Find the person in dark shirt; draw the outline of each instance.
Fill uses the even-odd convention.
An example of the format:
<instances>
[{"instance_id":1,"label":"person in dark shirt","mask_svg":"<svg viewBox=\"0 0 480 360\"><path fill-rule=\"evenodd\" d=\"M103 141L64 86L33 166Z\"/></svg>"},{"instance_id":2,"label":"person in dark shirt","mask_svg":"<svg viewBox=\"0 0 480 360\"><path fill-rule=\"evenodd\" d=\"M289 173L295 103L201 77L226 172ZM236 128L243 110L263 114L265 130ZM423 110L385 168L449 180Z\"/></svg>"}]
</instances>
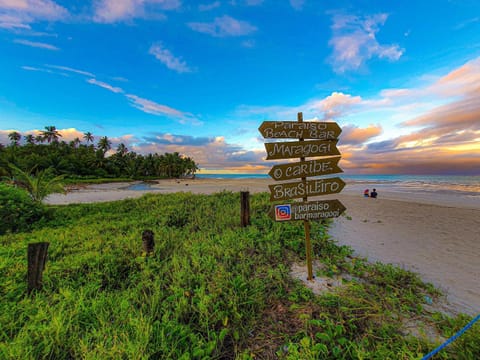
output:
<instances>
[{"instance_id":1,"label":"person in dark shirt","mask_svg":"<svg viewBox=\"0 0 480 360\"><path fill-rule=\"evenodd\" d=\"M370 193L370 197L373 198L377 198L377 194L378 195L376 191L376 189L372 189L374 190Z\"/></svg>"}]
</instances>

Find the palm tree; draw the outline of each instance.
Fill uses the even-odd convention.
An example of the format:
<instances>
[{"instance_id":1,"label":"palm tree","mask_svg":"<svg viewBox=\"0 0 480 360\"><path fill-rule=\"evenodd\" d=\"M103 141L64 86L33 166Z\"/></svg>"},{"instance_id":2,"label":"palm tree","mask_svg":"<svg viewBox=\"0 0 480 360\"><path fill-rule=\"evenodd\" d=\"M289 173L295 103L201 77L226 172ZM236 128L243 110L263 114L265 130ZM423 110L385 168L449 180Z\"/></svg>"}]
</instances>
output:
<instances>
[{"instance_id":1,"label":"palm tree","mask_svg":"<svg viewBox=\"0 0 480 360\"><path fill-rule=\"evenodd\" d=\"M106 135L105 137L101 137L97 144L98 148L103 152L104 156L106 152L111 149L111 142Z\"/></svg>"},{"instance_id":2,"label":"palm tree","mask_svg":"<svg viewBox=\"0 0 480 360\"><path fill-rule=\"evenodd\" d=\"M35 136L35 141L38 143L43 143L45 139L44 138L42 135L39 135Z\"/></svg>"},{"instance_id":3,"label":"palm tree","mask_svg":"<svg viewBox=\"0 0 480 360\"><path fill-rule=\"evenodd\" d=\"M94 138L94 137L92 133L90 132L85 132L83 136L83 138L86 140L87 146L89 142L92 142L93 144Z\"/></svg>"},{"instance_id":4,"label":"palm tree","mask_svg":"<svg viewBox=\"0 0 480 360\"><path fill-rule=\"evenodd\" d=\"M44 170L40 171L33 175L32 172L28 173L10 163L10 168L12 169L15 176L15 182L18 186L23 188L28 191L30 195L35 202L41 202L44 198L50 194L58 192L65 193L64 187L61 181L65 175L62 175L54 177L49 176L49 170Z\"/></svg>"},{"instance_id":5,"label":"palm tree","mask_svg":"<svg viewBox=\"0 0 480 360\"><path fill-rule=\"evenodd\" d=\"M117 148L116 154L117 153L120 157L124 156L127 152L128 154L128 148L124 145L126 144L120 143Z\"/></svg>"},{"instance_id":6,"label":"palm tree","mask_svg":"<svg viewBox=\"0 0 480 360\"><path fill-rule=\"evenodd\" d=\"M81 141L77 136L72 142L71 140L71 144L73 148L77 148L78 146L81 142Z\"/></svg>"},{"instance_id":7,"label":"palm tree","mask_svg":"<svg viewBox=\"0 0 480 360\"><path fill-rule=\"evenodd\" d=\"M167 177L171 178L180 176L182 172L181 167L181 162L182 160L179 153L177 152L173 152L175 153L165 153L163 159L163 166L166 171L166 173Z\"/></svg>"},{"instance_id":8,"label":"palm tree","mask_svg":"<svg viewBox=\"0 0 480 360\"><path fill-rule=\"evenodd\" d=\"M198 166L195 162L194 160L189 157L185 157L187 158L183 158L183 159L185 163L185 168L186 174L184 175L192 175L194 179L195 178L195 174L197 170L199 170Z\"/></svg>"},{"instance_id":9,"label":"palm tree","mask_svg":"<svg viewBox=\"0 0 480 360\"><path fill-rule=\"evenodd\" d=\"M29 134L25 136L25 140L27 144L32 145L35 143L35 137L31 134Z\"/></svg>"},{"instance_id":10,"label":"palm tree","mask_svg":"<svg viewBox=\"0 0 480 360\"><path fill-rule=\"evenodd\" d=\"M11 145L14 146L18 146L21 139L21 134L18 132L14 131L10 133L9 132L8 137L11 141Z\"/></svg>"},{"instance_id":11,"label":"palm tree","mask_svg":"<svg viewBox=\"0 0 480 360\"><path fill-rule=\"evenodd\" d=\"M58 131L55 126L45 126L45 130L44 130L41 132L44 139L46 139L48 143L54 142L57 143L60 136L61 137L62 136Z\"/></svg>"}]
</instances>

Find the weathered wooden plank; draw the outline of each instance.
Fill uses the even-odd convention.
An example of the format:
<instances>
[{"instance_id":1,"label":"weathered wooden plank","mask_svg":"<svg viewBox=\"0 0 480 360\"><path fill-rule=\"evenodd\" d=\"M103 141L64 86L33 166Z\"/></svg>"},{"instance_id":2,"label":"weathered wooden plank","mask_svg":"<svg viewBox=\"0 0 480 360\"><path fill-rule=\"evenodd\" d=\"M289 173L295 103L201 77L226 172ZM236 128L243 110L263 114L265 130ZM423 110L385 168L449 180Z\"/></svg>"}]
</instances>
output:
<instances>
[{"instance_id":1,"label":"weathered wooden plank","mask_svg":"<svg viewBox=\"0 0 480 360\"><path fill-rule=\"evenodd\" d=\"M281 142L268 143L264 144L267 152L266 160L297 158L307 157L326 156L333 156L340 155L340 153L336 146L337 140L328 141L315 140L311 141L303 141Z\"/></svg>"},{"instance_id":2,"label":"weathered wooden plank","mask_svg":"<svg viewBox=\"0 0 480 360\"><path fill-rule=\"evenodd\" d=\"M337 139L341 132L341 129L337 123L333 122L306 122L284 121L264 121L258 129L264 138L287 138L306 139L329 140Z\"/></svg>"},{"instance_id":3,"label":"weathered wooden plank","mask_svg":"<svg viewBox=\"0 0 480 360\"><path fill-rule=\"evenodd\" d=\"M340 216L346 209L344 205L340 201L335 199L336 200L329 200L305 202L301 202L289 204L272 205L269 215L273 220L278 221L311 220L321 220L329 218L334 218Z\"/></svg>"},{"instance_id":4,"label":"weathered wooden plank","mask_svg":"<svg viewBox=\"0 0 480 360\"><path fill-rule=\"evenodd\" d=\"M270 193L270 201L277 201L314 196L326 195L338 193L344 188L345 182L338 177L333 178L319 179L305 181L285 183L272 185L269 185Z\"/></svg>"},{"instance_id":5,"label":"weathered wooden plank","mask_svg":"<svg viewBox=\"0 0 480 360\"><path fill-rule=\"evenodd\" d=\"M344 172L341 168L338 167L338 163L342 157L333 157L331 158L324 158L306 161L295 162L273 166L268 174L275 180L279 181L306 177L311 176L316 176L334 174Z\"/></svg>"}]
</instances>

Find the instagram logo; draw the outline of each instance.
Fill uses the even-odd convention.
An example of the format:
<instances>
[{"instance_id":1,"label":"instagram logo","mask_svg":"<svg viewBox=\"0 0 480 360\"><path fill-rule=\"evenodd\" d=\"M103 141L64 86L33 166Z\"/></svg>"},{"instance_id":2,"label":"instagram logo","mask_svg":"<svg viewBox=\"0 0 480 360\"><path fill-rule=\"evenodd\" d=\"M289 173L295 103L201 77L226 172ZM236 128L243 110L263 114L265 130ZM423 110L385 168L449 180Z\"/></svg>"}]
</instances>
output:
<instances>
[{"instance_id":1,"label":"instagram logo","mask_svg":"<svg viewBox=\"0 0 480 360\"><path fill-rule=\"evenodd\" d=\"M275 220L278 221L282 221L291 220L291 205L287 204L288 205L276 205L275 208Z\"/></svg>"}]
</instances>

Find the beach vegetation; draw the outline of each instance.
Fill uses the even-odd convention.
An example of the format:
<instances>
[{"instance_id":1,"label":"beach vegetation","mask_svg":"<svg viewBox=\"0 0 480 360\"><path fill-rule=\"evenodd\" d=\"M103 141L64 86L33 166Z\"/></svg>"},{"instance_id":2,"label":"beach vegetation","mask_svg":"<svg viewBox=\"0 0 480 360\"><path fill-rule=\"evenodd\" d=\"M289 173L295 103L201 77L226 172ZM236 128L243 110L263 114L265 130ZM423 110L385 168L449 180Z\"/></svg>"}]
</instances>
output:
<instances>
[{"instance_id":1,"label":"beach vegetation","mask_svg":"<svg viewBox=\"0 0 480 360\"><path fill-rule=\"evenodd\" d=\"M28 192L11 184L4 183L0 183L0 234L4 234L8 232L27 231L31 229L32 225L46 215L46 208L41 204L34 201Z\"/></svg>"},{"instance_id":2,"label":"beach vegetation","mask_svg":"<svg viewBox=\"0 0 480 360\"><path fill-rule=\"evenodd\" d=\"M22 170L14 165L10 164L10 167L13 171L13 183L17 186L26 190L29 194L34 202L40 203L47 195L54 193L65 193L65 189L62 181L65 175L53 176L51 171L49 169L37 171L32 170L28 172Z\"/></svg>"},{"instance_id":3,"label":"beach vegetation","mask_svg":"<svg viewBox=\"0 0 480 360\"><path fill-rule=\"evenodd\" d=\"M99 137L96 144L94 135L90 132L85 132L82 139L78 138L68 142L61 140L61 135L55 126L48 126L36 136L29 134L23 137L20 133L13 131L8 136L10 144L0 146L0 176L13 176L9 165L12 164L23 171L28 171L35 167L37 172L47 170L56 176L62 175L71 181L86 179L100 179L104 178L113 179L119 178L136 179L175 178L186 176L194 176L198 170L198 166L193 159L178 152L159 154L150 154L142 155L130 150L122 143L116 145L116 152L112 148L112 142L107 136Z\"/></svg>"},{"instance_id":4,"label":"beach vegetation","mask_svg":"<svg viewBox=\"0 0 480 360\"><path fill-rule=\"evenodd\" d=\"M339 285L317 294L289 274L292 264L305 262L303 222L274 223L267 215L270 205L267 193L250 196L251 226L240 228L239 193L224 192L212 195L174 194L148 194L140 198L104 203L51 206L49 218L24 231L0 237L0 358L9 359L363 359L418 359L438 345L440 340L415 335L405 330L406 319L432 327L444 339L471 320L468 316L451 317L428 309L426 299L435 304L440 300L440 293L413 273L391 265L373 264L355 256L351 248L337 245L329 238L327 224L313 222L311 234L315 257L321 264L315 276L339 280ZM43 288L27 297L25 276L27 243L50 241L48 259L43 276ZM479 357L480 330L476 324L467 335L442 351L438 358L473 359ZM149 256L143 253L141 235L144 229L152 229L155 239L155 251Z\"/></svg>"}]
</instances>

